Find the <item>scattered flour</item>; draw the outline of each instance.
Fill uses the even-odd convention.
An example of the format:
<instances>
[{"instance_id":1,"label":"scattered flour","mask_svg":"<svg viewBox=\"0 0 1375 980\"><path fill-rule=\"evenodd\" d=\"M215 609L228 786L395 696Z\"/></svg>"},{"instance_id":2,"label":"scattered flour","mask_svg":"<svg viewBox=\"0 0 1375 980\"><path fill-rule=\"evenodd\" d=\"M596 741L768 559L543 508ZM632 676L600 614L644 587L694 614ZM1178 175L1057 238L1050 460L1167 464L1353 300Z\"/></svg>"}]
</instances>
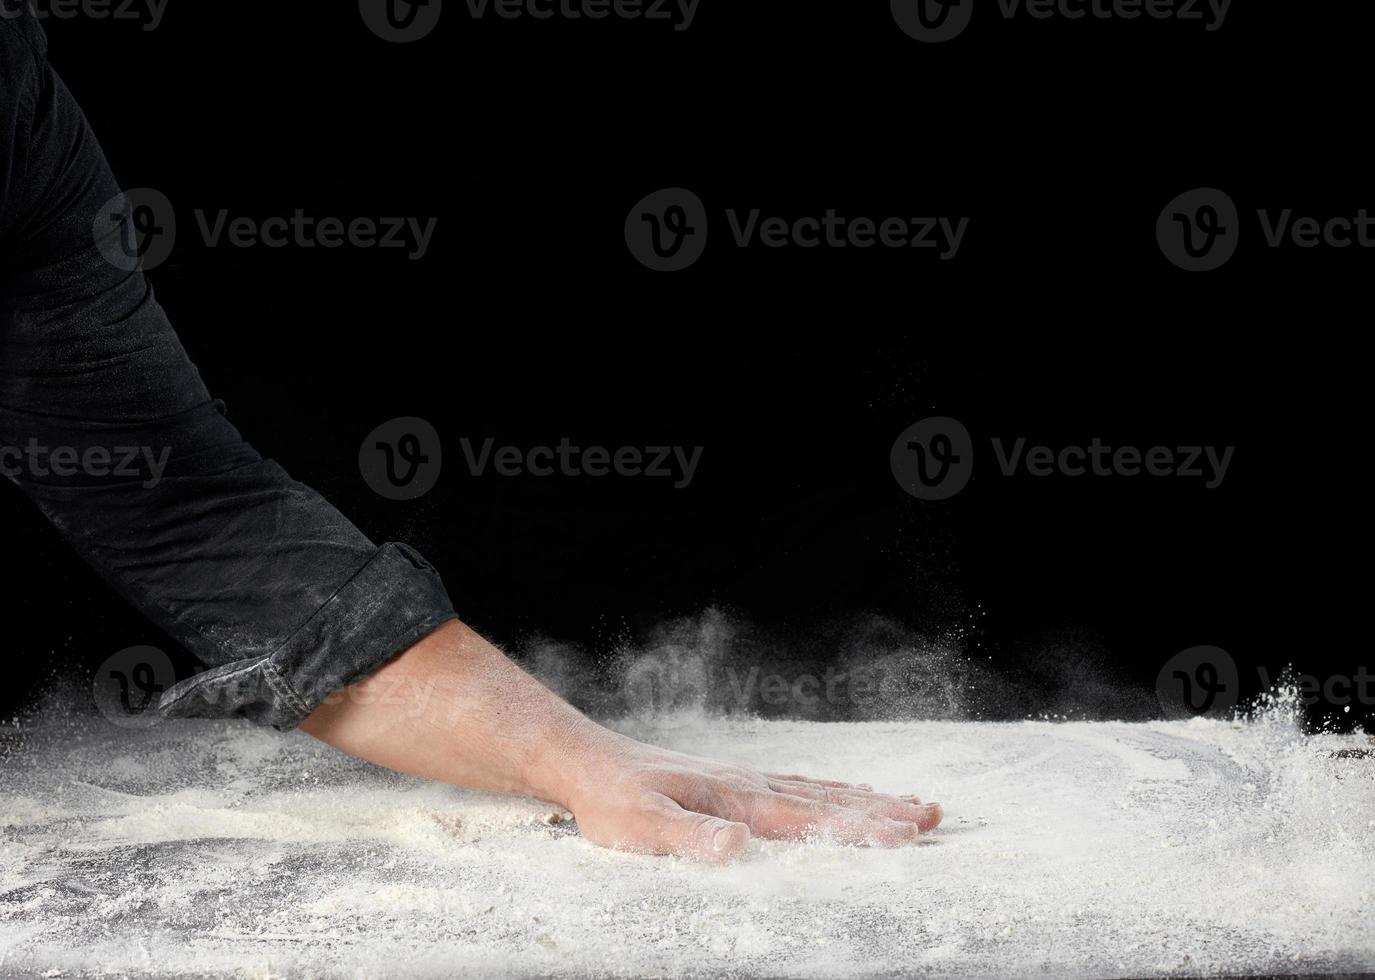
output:
<instances>
[{"instance_id":1,"label":"scattered flour","mask_svg":"<svg viewBox=\"0 0 1375 980\"><path fill-rule=\"evenodd\" d=\"M1363 757L1364 736L1303 736L1281 721L1156 723L770 722L697 719L659 729L626 722L630 734L763 768L839 776L942 801L948 820L922 844L898 851L852 849L824 842L756 842L746 860L725 868L613 853L589 845L549 806L406 779L344 757L300 734L286 736L226 723L186 722L133 732L90 722L6 730L0 773L0 974L75 977L129 974L226 977L629 976L1146 976L1375 970L1375 758Z\"/></svg>"}]
</instances>

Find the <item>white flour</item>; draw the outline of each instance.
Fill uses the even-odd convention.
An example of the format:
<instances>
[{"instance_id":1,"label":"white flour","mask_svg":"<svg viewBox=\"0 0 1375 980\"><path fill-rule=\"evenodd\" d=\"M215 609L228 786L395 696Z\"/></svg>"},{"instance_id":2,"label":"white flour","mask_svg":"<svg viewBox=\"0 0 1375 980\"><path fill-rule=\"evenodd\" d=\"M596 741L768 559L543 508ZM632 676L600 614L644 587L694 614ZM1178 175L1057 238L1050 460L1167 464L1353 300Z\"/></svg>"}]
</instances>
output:
<instances>
[{"instance_id":1,"label":"white flour","mask_svg":"<svg viewBox=\"0 0 1375 980\"><path fill-rule=\"evenodd\" d=\"M321 977L550 975L851 977L868 975L1103 976L1375 969L1375 758L1359 757L1370 745L1360 736L1300 736L1284 723L848 723L710 721L700 719L631 734L760 767L871 782L880 790L914 792L945 804L947 823L923 845L895 851L851 849L827 843L757 843L746 861L723 869L599 850L564 825L546 823L552 808L400 778L338 755L300 733L287 736L226 723L167 724L141 733L99 723L0 730L0 974L67 976L118 974Z\"/></svg>"}]
</instances>

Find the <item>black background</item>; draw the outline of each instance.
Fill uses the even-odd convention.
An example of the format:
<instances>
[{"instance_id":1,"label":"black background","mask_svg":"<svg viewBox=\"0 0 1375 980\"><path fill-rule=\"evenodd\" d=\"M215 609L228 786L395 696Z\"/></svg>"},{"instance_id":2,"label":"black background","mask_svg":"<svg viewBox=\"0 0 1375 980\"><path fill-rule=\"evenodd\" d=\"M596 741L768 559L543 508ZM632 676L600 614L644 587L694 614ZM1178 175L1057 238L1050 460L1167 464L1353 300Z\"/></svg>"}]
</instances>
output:
<instances>
[{"instance_id":1,"label":"black background","mask_svg":"<svg viewBox=\"0 0 1375 980\"><path fill-rule=\"evenodd\" d=\"M797 668L829 662L872 615L953 643L1037 695L978 705L983 717L1017 717L1042 708L1102 715L1102 704L1053 696L1066 671L1100 676L1149 700L1161 665L1182 648L1215 643L1238 659L1247 694L1259 687L1255 667L1348 676L1369 659L1350 625L1365 594L1366 535L1355 515L1369 437L1363 410L1370 251L1267 249L1253 232L1223 270L1190 275L1166 263L1154 240L1155 217L1176 194L1201 185L1225 188L1253 224L1256 207L1333 217L1372 207L1363 65L1370 24L1355 12L1235 5L1217 33L1196 23L982 19L949 44L920 45L897 29L886 4L703 3L689 31L657 23L475 20L451 1L435 34L413 45L386 44L367 30L352 3L263 5L171 0L158 31L119 21L47 21L52 60L85 109L123 185L166 192L184 225L173 258L150 277L205 379L248 439L335 503L376 540L407 539L438 565L464 619L516 651L538 636L575 644L588 665L664 622L718 608L794 653ZM168 642L111 594L8 485L4 487L7 707L32 699L61 665L92 666L123 646ZM944 503L919 502L897 487L887 457L897 433L928 415L956 416L981 440L1238 447L1222 488L1187 479L1001 477L985 452L966 491ZM970 231L955 261L896 251L734 249L719 213L726 207L798 217L831 208L852 216L969 215ZM193 232L195 210L242 216L438 216L436 239L422 263L380 250L206 247ZM682 491L659 479L469 476L459 438L513 445L703 446L697 479ZM630 257L621 226L638 199L668 185L694 189L717 218L705 257L684 273L654 274ZM358 476L358 445L374 426L402 414L429 419L445 441L441 483L416 503L383 501Z\"/></svg>"}]
</instances>

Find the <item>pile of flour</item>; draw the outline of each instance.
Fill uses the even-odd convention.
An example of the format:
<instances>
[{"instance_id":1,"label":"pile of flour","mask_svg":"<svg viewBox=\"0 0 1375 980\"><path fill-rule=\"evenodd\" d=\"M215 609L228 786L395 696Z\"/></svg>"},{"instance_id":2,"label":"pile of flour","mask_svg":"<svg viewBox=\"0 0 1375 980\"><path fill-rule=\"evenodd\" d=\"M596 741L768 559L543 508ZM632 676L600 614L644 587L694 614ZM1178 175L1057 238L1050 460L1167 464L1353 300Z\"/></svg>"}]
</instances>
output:
<instances>
[{"instance_id":1,"label":"pile of flour","mask_svg":"<svg viewBox=\"0 0 1375 980\"><path fill-rule=\"evenodd\" d=\"M189 976L787 976L836 978L872 975L1133 976L1375 970L1375 757L1365 736L1302 736L1280 713L1243 723L803 723L679 718L671 724L621 726L652 741L763 768L850 779L943 802L947 822L921 845L895 851L845 848L826 841L754 843L746 861L724 868L608 852L585 843L554 808L401 778L337 754L309 738L217 722L168 723L145 731L118 730L98 719L0 726L0 974L74 977L132 973Z\"/></svg>"}]
</instances>

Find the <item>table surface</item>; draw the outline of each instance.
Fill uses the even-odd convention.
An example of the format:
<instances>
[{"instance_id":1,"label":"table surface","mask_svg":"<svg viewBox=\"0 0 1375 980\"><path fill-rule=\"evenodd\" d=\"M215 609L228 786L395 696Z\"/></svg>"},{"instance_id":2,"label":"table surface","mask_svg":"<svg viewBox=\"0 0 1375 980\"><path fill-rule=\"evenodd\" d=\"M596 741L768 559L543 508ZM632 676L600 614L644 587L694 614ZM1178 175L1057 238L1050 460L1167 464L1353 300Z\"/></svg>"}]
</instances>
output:
<instances>
[{"instance_id":1,"label":"table surface","mask_svg":"<svg viewBox=\"0 0 1375 980\"><path fill-rule=\"evenodd\" d=\"M711 719L687 715L621 728L663 744L765 768L871 782L880 790L913 792L945 804L946 824L918 845L900 850L846 848L827 841L755 842L745 860L725 868L609 852L585 843L568 824L548 824L551 807L406 779L345 757L306 737L217 722L166 723L146 730L120 730L97 718L54 717L0 730L0 973L73 977L106 972L219 976L963 976L1120 976L1333 972L1375 968L1375 764L1364 736L1301 736L1281 716L1253 723L814 723Z\"/></svg>"}]
</instances>

